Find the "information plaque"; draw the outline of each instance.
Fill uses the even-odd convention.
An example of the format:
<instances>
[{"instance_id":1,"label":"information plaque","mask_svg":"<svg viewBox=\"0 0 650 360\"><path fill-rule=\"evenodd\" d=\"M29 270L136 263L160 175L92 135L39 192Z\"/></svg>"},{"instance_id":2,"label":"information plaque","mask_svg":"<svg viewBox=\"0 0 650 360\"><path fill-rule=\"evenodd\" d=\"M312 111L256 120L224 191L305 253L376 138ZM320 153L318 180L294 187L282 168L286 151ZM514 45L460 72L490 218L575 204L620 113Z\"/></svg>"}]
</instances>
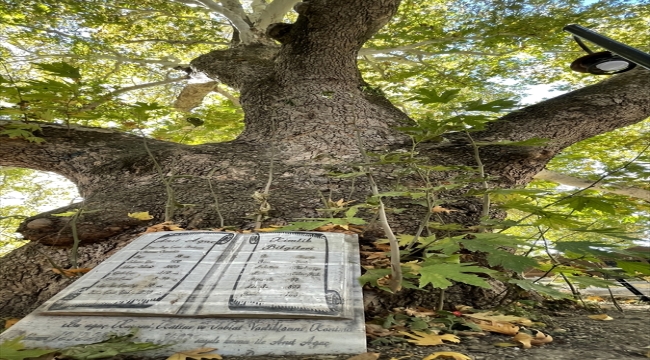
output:
<instances>
[{"instance_id":1,"label":"information plaque","mask_svg":"<svg viewBox=\"0 0 650 360\"><path fill-rule=\"evenodd\" d=\"M59 347L103 341L109 334L124 334L134 328L139 329L138 340L171 345L158 353L206 347L218 348L218 353L224 355L342 354L364 352L366 347L361 289L357 279L360 274L357 236L334 233L302 232L282 232L241 234L221 232L184 231L145 234L132 242L5 332L0 335L2 340L24 335L23 341L27 347Z\"/></svg>"}]
</instances>

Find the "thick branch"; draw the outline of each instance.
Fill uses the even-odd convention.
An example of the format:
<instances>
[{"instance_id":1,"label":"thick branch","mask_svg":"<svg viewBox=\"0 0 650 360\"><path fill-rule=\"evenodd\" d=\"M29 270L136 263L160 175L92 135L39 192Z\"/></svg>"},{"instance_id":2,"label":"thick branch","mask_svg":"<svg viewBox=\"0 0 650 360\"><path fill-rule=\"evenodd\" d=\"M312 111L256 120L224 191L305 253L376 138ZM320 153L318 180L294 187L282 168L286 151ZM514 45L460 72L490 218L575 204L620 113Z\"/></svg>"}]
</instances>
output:
<instances>
[{"instance_id":1,"label":"thick branch","mask_svg":"<svg viewBox=\"0 0 650 360\"><path fill-rule=\"evenodd\" d=\"M0 166L8 166L55 172L66 177L75 183L83 193L91 193L96 186L104 186L101 179L104 173L118 161L125 158L130 158L134 161L147 158L141 137L109 129L76 126L72 125L68 127L63 125L46 123L38 123L42 130L33 134L44 139L42 143L31 143L21 138L10 138L6 135L0 135ZM9 125L21 125L21 122L0 120L0 129L5 129ZM157 144L166 144L160 141L149 139L150 146L155 148Z\"/></svg>"},{"instance_id":2,"label":"thick branch","mask_svg":"<svg viewBox=\"0 0 650 360\"><path fill-rule=\"evenodd\" d=\"M482 140L501 140L520 141L536 138L548 139L549 143L544 149L556 152L579 141L622 127L642 121L650 116L650 71L639 69L614 76L601 82L542 102L511 113L488 125L487 130L476 133L475 138Z\"/></svg>"},{"instance_id":3,"label":"thick branch","mask_svg":"<svg viewBox=\"0 0 650 360\"><path fill-rule=\"evenodd\" d=\"M619 187L615 185L593 185L593 181L588 180L562 174L552 171L544 169L533 177L537 179L549 181L565 185L581 188L591 187L592 189L610 193L633 197L641 199L650 202L650 191L641 188L633 187Z\"/></svg>"},{"instance_id":4,"label":"thick branch","mask_svg":"<svg viewBox=\"0 0 650 360\"><path fill-rule=\"evenodd\" d=\"M400 1L394 0L311 0L300 12L300 16L287 33L277 60L278 73L283 75L277 79L282 84L326 79L350 83L361 80L356 64L358 52L364 43L391 19L396 12Z\"/></svg>"},{"instance_id":5,"label":"thick branch","mask_svg":"<svg viewBox=\"0 0 650 360\"><path fill-rule=\"evenodd\" d=\"M254 45L242 46L225 50L216 50L198 57L191 62L192 69L197 72L204 73L210 78L215 79L237 90L241 90L242 85L249 83L257 83L262 79L271 75L273 70L273 59L277 53L278 47L255 44Z\"/></svg>"},{"instance_id":6,"label":"thick branch","mask_svg":"<svg viewBox=\"0 0 650 360\"><path fill-rule=\"evenodd\" d=\"M255 38L251 30L250 24L248 23L248 19L241 8L241 5L237 8L232 9L222 6L211 0L196 0L196 2L201 4L210 9L222 15L228 19L238 31L240 40L244 44L249 44L253 42ZM231 5L232 1L227 2Z\"/></svg>"},{"instance_id":7,"label":"thick branch","mask_svg":"<svg viewBox=\"0 0 650 360\"><path fill-rule=\"evenodd\" d=\"M301 0L274 0L264 8L256 22L255 26L263 31L267 28L270 24L282 21L286 13L290 11L293 5Z\"/></svg>"}]
</instances>

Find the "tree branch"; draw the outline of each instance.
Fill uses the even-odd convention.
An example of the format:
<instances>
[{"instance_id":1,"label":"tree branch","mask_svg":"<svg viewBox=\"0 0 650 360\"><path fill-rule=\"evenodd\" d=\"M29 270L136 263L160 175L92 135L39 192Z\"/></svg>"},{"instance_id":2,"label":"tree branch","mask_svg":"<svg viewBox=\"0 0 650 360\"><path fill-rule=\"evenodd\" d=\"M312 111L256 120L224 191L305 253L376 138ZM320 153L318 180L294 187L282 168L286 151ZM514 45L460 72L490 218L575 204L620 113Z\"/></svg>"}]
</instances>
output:
<instances>
[{"instance_id":1,"label":"tree branch","mask_svg":"<svg viewBox=\"0 0 650 360\"><path fill-rule=\"evenodd\" d=\"M310 0L306 8L302 9L296 22L289 27L276 61L278 73L283 75L277 79L280 84L310 81L326 78L332 81L346 82L350 84L361 81L356 62L358 53L364 43L391 19L396 13L400 0Z\"/></svg>"},{"instance_id":2,"label":"tree branch","mask_svg":"<svg viewBox=\"0 0 650 360\"><path fill-rule=\"evenodd\" d=\"M475 133L474 138L481 141L494 141L498 140L521 141L537 138L548 139L549 143L544 149L556 152L574 143L621 127L639 122L650 117L650 81L650 70L638 69L611 77L601 82L515 111L488 125L486 130Z\"/></svg>"},{"instance_id":3,"label":"tree branch","mask_svg":"<svg viewBox=\"0 0 650 360\"><path fill-rule=\"evenodd\" d=\"M41 143L33 143L21 138L11 138L6 135L0 135L0 165L55 172L64 176L72 181L80 187L86 187L83 192L87 193L94 186L104 186L87 179L91 177L101 177L102 172L97 170L91 173L81 174L79 169L88 168L88 164L93 164L92 169L100 169L107 164L117 161L126 156L136 156L140 152L145 157L141 137L109 129L78 126L72 125L68 126L50 123L34 123L40 126L41 130L33 134L45 140ZM25 123L16 121L0 120L0 129L6 129L11 125L18 126ZM165 142L149 139L150 146L154 147Z\"/></svg>"},{"instance_id":4,"label":"tree branch","mask_svg":"<svg viewBox=\"0 0 650 360\"><path fill-rule=\"evenodd\" d=\"M615 185L593 185L593 181L579 178L562 174L545 169L534 176L534 178L553 182L565 185L582 188L590 187L592 189L641 199L650 203L650 191L636 187L619 187Z\"/></svg>"},{"instance_id":5,"label":"tree branch","mask_svg":"<svg viewBox=\"0 0 650 360\"><path fill-rule=\"evenodd\" d=\"M293 8L291 7L301 0L274 0L269 4L268 4L260 14L256 21L255 26L262 31L265 31L270 24L274 23L281 22L285 15L287 13Z\"/></svg>"},{"instance_id":6,"label":"tree branch","mask_svg":"<svg viewBox=\"0 0 650 360\"><path fill-rule=\"evenodd\" d=\"M241 13L235 8L234 10L218 4L211 0L195 0L195 3L198 3L213 11L222 15L228 19L239 33L240 40L242 44L249 44L254 42L255 38L253 34L247 17L241 9ZM228 2L231 6L233 1ZM241 8L241 4L238 7Z\"/></svg>"},{"instance_id":7,"label":"tree branch","mask_svg":"<svg viewBox=\"0 0 650 360\"><path fill-rule=\"evenodd\" d=\"M189 76L183 76L185 77L167 79L155 82L147 83L126 87L121 88L113 91L101 97L101 99L83 106L80 110L81 111L89 110L94 109L98 106L108 101L114 97L125 92L157 86L178 82L183 81L189 79Z\"/></svg>"}]
</instances>

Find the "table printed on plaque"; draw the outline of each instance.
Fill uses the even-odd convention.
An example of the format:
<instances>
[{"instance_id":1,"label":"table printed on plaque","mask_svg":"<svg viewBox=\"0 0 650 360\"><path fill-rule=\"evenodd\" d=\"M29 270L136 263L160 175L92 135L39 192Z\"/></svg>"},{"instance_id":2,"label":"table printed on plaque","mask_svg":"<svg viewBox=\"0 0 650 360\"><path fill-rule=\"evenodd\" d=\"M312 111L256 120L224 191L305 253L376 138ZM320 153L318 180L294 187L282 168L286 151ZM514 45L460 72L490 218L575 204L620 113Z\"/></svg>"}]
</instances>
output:
<instances>
[{"instance_id":1,"label":"table printed on plaque","mask_svg":"<svg viewBox=\"0 0 650 360\"><path fill-rule=\"evenodd\" d=\"M218 232L183 232L177 233L147 234L115 255L78 281L65 293L41 313L48 315L78 314L83 315L118 315L123 314L149 316L244 317L251 314L285 317L353 318L352 308L342 304L350 295L343 264L347 255L341 251L331 252L328 237L321 233L288 232L241 234Z\"/></svg>"}]
</instances>

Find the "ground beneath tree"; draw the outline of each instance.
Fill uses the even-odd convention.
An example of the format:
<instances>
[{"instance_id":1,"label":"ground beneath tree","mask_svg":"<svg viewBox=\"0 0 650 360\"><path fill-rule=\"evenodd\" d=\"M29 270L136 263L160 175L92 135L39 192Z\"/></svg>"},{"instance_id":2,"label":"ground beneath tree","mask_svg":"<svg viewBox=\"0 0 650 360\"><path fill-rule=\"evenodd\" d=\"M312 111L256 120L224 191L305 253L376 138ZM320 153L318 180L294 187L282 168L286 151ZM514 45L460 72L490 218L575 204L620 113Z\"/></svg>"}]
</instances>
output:
<instances>
[{"instance_id":1,"label":"ground beneath tree","mask_svg":"<svg viewBox=\"0 0 650 360\"><path fill-rule=\"evenodd\" d=\"M610 321L593 320L587 317L588 313L564 312L550 313L548 319L549 327L543 331L551 334L555 340L547 345L530 349L495 347L495 343L508 342L511 337L502 335L490 335L482 337L461 337L461 343L438 346L413 346L409 344L398 344L394 346L369 346L368 351L380 353L379 360L404 359L422 359L435 352L450 351L464 354L473 360L499 360L506 359L529 360L611 360L648 359L647 355L650 350L650 306L636 306L621 313L615 310L605 310L614 319ZM269 356L247 357L224 356L224 360L260 360L264 359L305 360L348 360L350 356L323 356Z\"/></svg>"}]
</instances>

